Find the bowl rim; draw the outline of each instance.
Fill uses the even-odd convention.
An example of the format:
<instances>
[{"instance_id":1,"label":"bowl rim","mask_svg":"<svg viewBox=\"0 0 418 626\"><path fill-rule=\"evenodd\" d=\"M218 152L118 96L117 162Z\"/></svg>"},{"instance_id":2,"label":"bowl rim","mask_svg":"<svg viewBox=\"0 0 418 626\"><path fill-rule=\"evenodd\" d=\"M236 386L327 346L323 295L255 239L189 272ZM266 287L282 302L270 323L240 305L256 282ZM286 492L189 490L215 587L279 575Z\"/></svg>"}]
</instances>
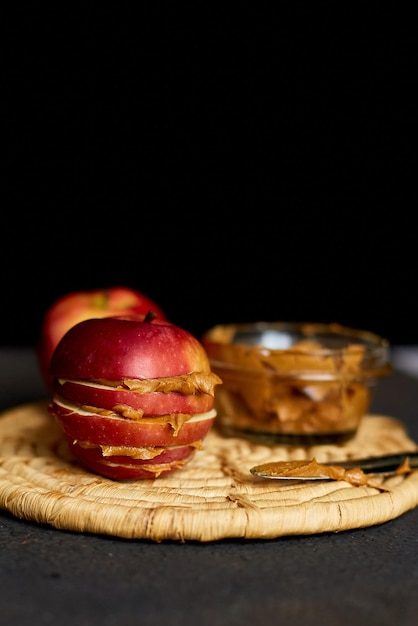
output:
<instances>
[{"instance_id":1,"label":"bowl rim","mask_svg":"<svg viewBox=\"0 0 418 626\"><path fill-rule=\"evenodd\" d=\"M214 353L230 345L237 352L242 349L261 359L276 356L294 358L297 354L301 359L310 357L342 359L360 352L363 356L359 369L362 373L362 377L372 378L385 376L393 372L390 360L390 344L387 339L372 331L346 326L339 323L280 321L259 321L251 322L217 324L209 329L202 335L202 342L207 352L212 368L223 368L250 371L261 373L262 369L248 368L238 363L239 354L235 359L228 360ZM277 331L285 333L297 333L298 337L294 344L305 338L308 339L320 336L341 337L347 341L346 345L335 347L322 346L313 348L295 348L291 345L284 348L270 347L261 343L254 343L242 341L232 341L236 335L263 333L267 331ZM311 367L304 374L311 376L315 370ZM280 377L280 369L269 373ZM294 373L299 379L302 375L302 371Z\"/></svg>"},{"instance_id":2,"label":"bowl rim","mask_svg":"<svg viewBox=\"0 0 418 626\"><path fill-rule=\"evenodd\" d=\"M251 345L244 342L222 341L213 338L213 335L223 331L225 334L240 333L240 334L271 331L288 332L299 332L301 336L308 338L318 334L328 334L331 336L339 336L353 339L361 340L362 347L367 346L376 347L374 346L389 348L390 344L388 339L372 331L360 328L356 328L348 326L335 322L315 322L275 321L271 322L265 321L258 321L254 322L216 324L204 332L203 339L214 343L234 343L236 344ZM337 349L329 348L320 348L311 352L324 351L322 350L334 352ZM251 344L263 348L273 349L261 344ZM281 348L272 348L281 351L285 350Z\"/></svg>"}]
</instances>

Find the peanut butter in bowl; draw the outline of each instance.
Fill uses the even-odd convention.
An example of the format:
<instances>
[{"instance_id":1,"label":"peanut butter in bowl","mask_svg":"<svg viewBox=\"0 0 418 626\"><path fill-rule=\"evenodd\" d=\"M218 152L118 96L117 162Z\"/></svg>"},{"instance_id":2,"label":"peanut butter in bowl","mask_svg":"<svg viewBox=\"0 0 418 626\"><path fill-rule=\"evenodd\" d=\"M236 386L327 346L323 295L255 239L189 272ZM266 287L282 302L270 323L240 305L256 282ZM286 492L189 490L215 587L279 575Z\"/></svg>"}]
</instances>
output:
<instances>
[{"instance_id":1,"label":"peanut butter in bowl","mask_svg":"<svg viewBox=\"0 0 418 626\"><path fill-rule=\"evenodd\" d=\"M379 379L391 373L388 341L372 332L348 328L337 324L279 322L258 322L251 324L230 324L214 326L203 335L202 341L210 360L212 369L224 382L217 395L218 413L218 426L225 435L246 437L261 443L284 444L292 443L299 444L338 443L348 440L355 434L361 419L369 410L374 389Z\"/></svg>"}]
</instances>

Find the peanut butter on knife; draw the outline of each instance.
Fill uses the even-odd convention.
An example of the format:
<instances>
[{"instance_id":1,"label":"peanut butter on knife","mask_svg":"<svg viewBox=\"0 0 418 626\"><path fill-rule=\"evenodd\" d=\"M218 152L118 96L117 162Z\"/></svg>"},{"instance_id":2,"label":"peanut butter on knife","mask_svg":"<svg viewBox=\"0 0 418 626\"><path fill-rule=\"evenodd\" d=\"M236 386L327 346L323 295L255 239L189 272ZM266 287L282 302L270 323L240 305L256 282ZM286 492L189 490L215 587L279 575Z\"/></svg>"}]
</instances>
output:
<instances>
[{"instance_id":1,"label":"peanut butter on knife","mask_svg":"<svg viewBox=\"0 0 418 626\"><path fill-rule=\"evenodd\" d=\"M316 458L305 460L280 461L261 464L250 469L251 473L257 476L265 478L290 479L326 479L346 481L355 486L359 486L370 484L370 479L373 475L369 473L365 473L362 469L358 467L347 469L340 465L331 465L318 463ZM396 474L406 474L412 471L408 459L406 459L399 467L396 471Z\"/></svg>"}]
</instances>

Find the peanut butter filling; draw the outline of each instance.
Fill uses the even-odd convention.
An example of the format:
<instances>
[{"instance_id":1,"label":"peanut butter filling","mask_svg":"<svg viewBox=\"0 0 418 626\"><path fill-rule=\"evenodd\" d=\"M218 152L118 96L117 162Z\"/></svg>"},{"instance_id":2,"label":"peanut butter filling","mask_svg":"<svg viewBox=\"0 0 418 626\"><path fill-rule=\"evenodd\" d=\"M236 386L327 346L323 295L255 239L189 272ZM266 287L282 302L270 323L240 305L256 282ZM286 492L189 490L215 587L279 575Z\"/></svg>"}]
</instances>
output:
<instances>
[{"instance_id":1,"label":"peanut butter filling","mask_svg":"<svg viewBox=\"0 0 418 626\"><path fill-rule=\"evenodd\" d=\"M191 395L198 393L206 393L214 396L214 390L217 385L222 383L221 379L213 372L206 373L202 372L191 372L193 373L183 375L163 378L149 379L125 379L118 381L106 380L102 379L92 380L90 382L125 391L127 390L141 394L157 392L167 393L176 392Z\"/></svg>"},{"instance_id":2,"label":"peanut butter filling","mask_svg":"<svg viewBox=\"0 0 418 626\"><path fill-rule=\"evenodd\" d=\"M103 457L124 456L137 460L149 460L158 456L163 452L178 446L144 446L140 447L122 446L116 446L95 444L85 441L74 440L73 443L84 449L99 448ZM198 440L186 445L199 450L203 449L203 444L202 440Z\"/></svg>"}]
</instances>

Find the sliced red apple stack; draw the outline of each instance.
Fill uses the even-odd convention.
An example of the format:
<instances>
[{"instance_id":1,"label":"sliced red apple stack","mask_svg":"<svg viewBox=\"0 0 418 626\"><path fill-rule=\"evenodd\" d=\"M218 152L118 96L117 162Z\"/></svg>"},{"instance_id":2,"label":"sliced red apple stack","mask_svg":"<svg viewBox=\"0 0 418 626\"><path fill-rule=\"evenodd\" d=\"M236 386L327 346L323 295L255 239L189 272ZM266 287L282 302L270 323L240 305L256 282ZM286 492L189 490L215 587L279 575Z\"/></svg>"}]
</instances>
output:
<instances>
[{"instance_id":1,"label":"sliced red apple stack","mask_svg":"<svg viewBox=\"0 0 418 626\"><path fill-rule=\"evenodd\" d=\"M62 338L52 356L50 371L53 381L54 394L48 409L59 423L72 453L84 466L97 473L113 479L135 479L156 478L181 468L203 445L203 440L213 425L216 415L214 406L215 388L222 381L211 371L207 354L198 340L187 331L167 321L151 316L139 318L128 316L84 320L72 327Z\"/></svg>"}]
</instances>

